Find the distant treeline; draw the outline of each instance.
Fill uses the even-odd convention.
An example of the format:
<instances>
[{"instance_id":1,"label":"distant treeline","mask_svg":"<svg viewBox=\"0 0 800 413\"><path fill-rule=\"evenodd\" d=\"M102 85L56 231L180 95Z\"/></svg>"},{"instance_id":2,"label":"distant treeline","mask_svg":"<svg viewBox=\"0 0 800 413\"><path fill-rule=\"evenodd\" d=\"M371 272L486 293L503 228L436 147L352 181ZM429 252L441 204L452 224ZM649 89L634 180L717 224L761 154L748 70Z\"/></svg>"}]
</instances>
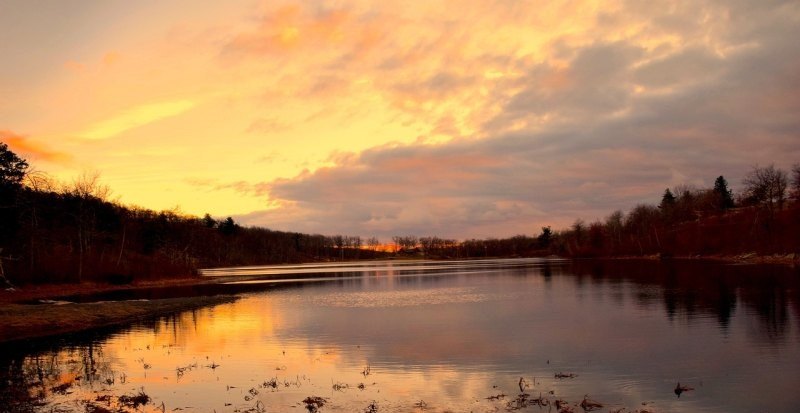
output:
<instances>
[{"instance_id":1,"label":"distant treeline","mask_svg":"<svg viewBox=\"0 0 800 413\"><path fill-rule=\"evenodd\" d=\"M90 281L124 283L139 280L187 277L195 274L197 269L206 267L376 258L387 254L362 245L361 237L313 235L240 226L231 218L217 220L207 215L201 218L170 211L156 211L124 205L107 200L109 189L100 184L97 175L84 174L70 184L58 185L43 175L29 172L27 163L0 142L0 256L5 278L15 284L54 282L79 282ZM4 281L0 272L0 288Z\"/></svg>"},{"instance_id":2,"label":"distant treeline","mask_svg":"<svg viewBox=\"0 0 800 413\"><path fill-rule=\"evenodd\" d=\"M639 204L627 213L617 210L601 221L587 223L581 219L576 220L570 228L555 231L545 226L536 238L522 235L504 239L469 240L460 242L432 237L394 236L395 243L402 251L414 251L421 255L434 257L533 256L551 254L570 257L597 257L658 255L664 257L674 256L758 254L762 255L800 253L800 164L795 164L790 174L773 166L752 168L743 180L743 192L734 195L723 176L717 177L712 188L700 188L684 185L664 191L659 205Z\"/></svg>"},{"instance_id":3,"label":"distant treeline","mask_svg":"<svg viewBox=\"0 0 800 413\"><path fill-rule=\"evenodd\" d=\"M744 183L745 190L735 197L723 177L718 177L713 188L701 189L685 186L665 190L660 205L638 205L626 214L617 210L602 222L587 223L578 219L570 228L558 231L545 226L537 236L520 235L503 239L474 239L462 241L436 237L395 236L389 249L374 237L314 235L240 226L231 218L217 220L207 214L202 218L171 211L158 212L110 201L108 188L100 184L97 175L85 174L69 184L55 184L45 176L30 171L28 164L0 142L0 286L9 281L13 284L90 281L124 283L140 280L194 276L197 269L207 267L383 258L395 256L415 256L435 258L466 258L557 255L574 256L737 254L751 252L763 254L799 252L800 242L800 164L794 167L790 176L775 167L753 168Z\"/></svg>"}]
</instances>

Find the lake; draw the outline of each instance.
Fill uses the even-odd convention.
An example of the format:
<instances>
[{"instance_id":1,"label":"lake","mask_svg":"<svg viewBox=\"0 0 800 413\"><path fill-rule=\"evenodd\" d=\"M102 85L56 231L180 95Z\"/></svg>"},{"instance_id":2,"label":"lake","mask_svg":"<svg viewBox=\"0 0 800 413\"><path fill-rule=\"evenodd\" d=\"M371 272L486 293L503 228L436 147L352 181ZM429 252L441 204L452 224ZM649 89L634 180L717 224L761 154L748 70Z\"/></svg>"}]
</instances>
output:
<instances>
[{"instance_id":1,"label":"lake","mask_svg":"<svg viewBox=\"0 0 800 413\"><path fill-rule=\"evenodd\" d=\"M9 409L48 412L105 412L121 406L148 412L305 412L436 412L557 411L556 400L561 409L582 412L581 401L590 399L604 406L596 411L703 412L793 412L800 406L800 271L786 266L735 265L700 261L575 261L540 259L508 259L468 261L390 261L206 270L203 276L220 278L219 291L237 294L235 301L118 327L5 346L0 357L0 390ZM693 390L675 391L678 383ZM31 403L13 403L27 397Z\"/></svg>"}]
</instances>

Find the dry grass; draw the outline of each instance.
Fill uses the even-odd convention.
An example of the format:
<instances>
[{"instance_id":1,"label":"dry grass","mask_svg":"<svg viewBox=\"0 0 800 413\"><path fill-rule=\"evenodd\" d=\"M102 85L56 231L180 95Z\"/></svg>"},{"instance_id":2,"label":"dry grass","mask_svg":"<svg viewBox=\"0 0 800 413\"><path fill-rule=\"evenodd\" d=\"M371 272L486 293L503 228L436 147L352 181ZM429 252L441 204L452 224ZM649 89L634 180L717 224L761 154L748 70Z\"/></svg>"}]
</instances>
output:
<instances>
[{"instance_id":1,"label":"dry grass","mask_svg":"<svg viewBox=\"0 0 800 413\"><path fill-rule=\"evenodd\" d=\"M216 296L212 297L191 297L146 301L129 301L58 305L42 304L38 305L26 304L0 304L0 343L23 339L49 336L63 333L80 331L130 322L146 318L213 304L233 301L236 298L229 296Z\"/></svg>"}]
</instances>

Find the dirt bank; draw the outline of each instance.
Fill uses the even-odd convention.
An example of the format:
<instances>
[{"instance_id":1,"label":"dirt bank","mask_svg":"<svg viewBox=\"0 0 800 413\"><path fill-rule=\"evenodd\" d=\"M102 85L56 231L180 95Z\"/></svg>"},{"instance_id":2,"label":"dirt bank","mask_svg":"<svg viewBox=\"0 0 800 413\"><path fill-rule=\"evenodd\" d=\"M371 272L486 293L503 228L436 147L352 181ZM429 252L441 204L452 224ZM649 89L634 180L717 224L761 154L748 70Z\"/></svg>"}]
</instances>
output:
<instances>
[{"instance_id":1,"label":"dirt bank","mask_svg":"<svg viewBox=\"0 0 800 413\"><path fill-rule=\"evenodd\" d=\"M56 304L32 304L37 300L66 295L96 293L124 290L157 288L171 286L204 284L210 281L195 278L162 282L152 282L127 286L118 286L102 284L83 284L49 285L19 288L13 291L0 291L0 343L6 343L24 339L42 337L125 323L202 306L233 301L235 297L229 295L184 297L142 301L128 301Z\"/></svg>"}]
</instances>

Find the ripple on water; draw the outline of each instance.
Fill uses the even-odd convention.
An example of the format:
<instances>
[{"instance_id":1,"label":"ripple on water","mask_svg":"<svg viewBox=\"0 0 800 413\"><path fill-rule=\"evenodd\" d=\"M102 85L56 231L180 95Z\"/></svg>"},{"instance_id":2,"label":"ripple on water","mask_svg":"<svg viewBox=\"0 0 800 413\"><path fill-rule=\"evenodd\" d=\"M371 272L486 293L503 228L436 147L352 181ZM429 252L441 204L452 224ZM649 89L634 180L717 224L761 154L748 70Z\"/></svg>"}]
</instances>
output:
<instances>
[{"instance_id":1,"label":"ripple on water","mask_svg":"<svg viewBox=\"0 0 800 413\"><path fill-rule=\"evenodd\" d=\"M294 295L286 298L288 302L297 303L312 301L316 305L335 307L356 308L406 307L426 305L456 304L463 303L474 303L506 300L518 298L522 293L490 293L482 292L476 287L453 287L451 288L440 288L429 290L370 291L358 292L326 293L315 295L311 298L307 295Z\"/></svg>"}]
</instances>

